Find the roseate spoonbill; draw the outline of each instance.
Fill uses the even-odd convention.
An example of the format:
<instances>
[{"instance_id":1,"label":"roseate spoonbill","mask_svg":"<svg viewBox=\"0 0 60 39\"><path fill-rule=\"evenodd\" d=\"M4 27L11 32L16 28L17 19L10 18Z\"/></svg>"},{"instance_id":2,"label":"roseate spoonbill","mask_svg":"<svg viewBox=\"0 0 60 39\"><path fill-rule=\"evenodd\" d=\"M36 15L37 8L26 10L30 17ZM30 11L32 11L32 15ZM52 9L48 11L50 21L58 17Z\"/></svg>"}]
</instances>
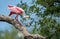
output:
<instances>
[{"instance_id":1,"label":"roseate spoonbill","mask_svg":"<svg viewBox=\"0 0 60 39\"><path fill-rule=\"evenodd\" d=\"M21 8L16 6L8 5L8 9L11 10L9 16L13 15L11 14L16 14L15 20L16 19L18 18L18 15L23 15L24 18L28 18L30 16L25 15L25 11Z\"/></svg>"},{"instance_id":2,"label":"roseate spoonbill","mask_svg":"<svg viewBox=\"0 0 60 39\"><path fill-rule=\"evenodd\" d=\"M29 18L29 16L25 15L25 11L21 8L16 6L8 5L8 10L9 8L10 12L9 16L13 15L11 14L16 14L15 20L16 19L18 22L18 15L22 15L24 18Z\"/></svg>"}]
</instances>

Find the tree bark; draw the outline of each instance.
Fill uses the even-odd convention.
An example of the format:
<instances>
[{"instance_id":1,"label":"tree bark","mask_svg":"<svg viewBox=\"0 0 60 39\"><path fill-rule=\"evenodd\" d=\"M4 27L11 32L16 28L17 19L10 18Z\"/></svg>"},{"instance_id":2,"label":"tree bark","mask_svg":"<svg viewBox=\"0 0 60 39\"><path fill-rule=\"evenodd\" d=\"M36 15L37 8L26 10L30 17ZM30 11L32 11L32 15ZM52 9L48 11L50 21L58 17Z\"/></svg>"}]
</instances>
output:
<instances>
[{"instance_id":1,"label":"tree bark","mask_svg":"<svg viewBox=\"0 0 60 39\"><path fill-rule=\"evenodd\" d=\"M22 24L15 19L12 18L8 16L0 15L0 21L6 22L14 26L14 27L22 32L24 36L24 39L46 39L46 38L38 34L30 34Z\"/></svg>"}]
</instances>

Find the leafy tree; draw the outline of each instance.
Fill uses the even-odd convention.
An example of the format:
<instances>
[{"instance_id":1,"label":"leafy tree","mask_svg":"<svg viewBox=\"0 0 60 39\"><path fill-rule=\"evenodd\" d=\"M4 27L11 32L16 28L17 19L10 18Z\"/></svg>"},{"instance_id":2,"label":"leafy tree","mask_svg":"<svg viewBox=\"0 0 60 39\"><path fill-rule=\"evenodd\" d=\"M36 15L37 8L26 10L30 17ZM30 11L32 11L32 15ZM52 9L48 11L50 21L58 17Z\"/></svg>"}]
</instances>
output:
<instances>
[{"instance_id":1,"label":"leafy tree","mask_svg":"<svg viewBox=\"0 0 60 39\"><path fill-rule=\"evenodd\" d=\"M24 3L21 1L22 4L18 4L17 6L21 7L21 5L24 10L25 10L26 14L28 14L30 16L29 20L31 20L30 23L31 25L29 26L33 27L33 28L32 32L29 33L38 33L46 37L48 38L46 39L60 39L60 33L59 35L60 31L60 20L59 22L60 14L60 1L58 0L32 0L32 2L29 7L29 4L25 3ZM36 17L33 16L31 17L32 14L35 14ZM32 18L33 17L35 18ZM36 19L36 20L35 21L35 19ZM39 21L36 21L37 20Z\"/></svg>"},{"instance_id":2,"label":"leafy tree","mask_svg":"<svg viewBox=\"0 0 60 39\"><path fill-rule=\"evenodd\" d=\"M48 38L46 39L60 39L60 20L59 22L60 14L60 0L32 0L32 3L31 1L30 5L25 2L24 2L21 0L20 3L17 4L17 6L23 8L24 9L26 14L30 16L29 20L30 24L30 26L28 27L26 23L25 25L24 23L28 22L26 21L28 20L21 17L22 19L19 20L22 22L22 23L29 28L30 27L31 27L31 32L29 32L34 34L37 33L46 37ZM13 33L12 36L13 37L9 36L7 34L12 35L10 34L6 31L5 35L6 34L5 39L6 38L7 39L6 37L8 36L8 39L11 38L10 39L15 39L14 36L17 34L13 32L11 33ZM0 38L3 39L1 36Z\"/></svg>"}]
</instances>

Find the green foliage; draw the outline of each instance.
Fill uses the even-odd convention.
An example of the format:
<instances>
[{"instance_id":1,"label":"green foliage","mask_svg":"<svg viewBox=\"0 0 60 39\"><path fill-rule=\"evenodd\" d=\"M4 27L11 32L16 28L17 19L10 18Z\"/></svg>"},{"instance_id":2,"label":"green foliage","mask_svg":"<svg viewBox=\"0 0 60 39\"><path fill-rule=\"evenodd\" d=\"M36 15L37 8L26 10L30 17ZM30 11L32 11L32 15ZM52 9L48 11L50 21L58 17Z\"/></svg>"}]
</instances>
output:
<instances>
[{"instance_id":1,"label":"green foliage","mask_svg":"<svg viewBox=\"0 0 60 39\"><path fill-rule=\"evenodd\" d=\"M38 21L35 21L34 18L31 19L31 17L29 19L31 19L31 20L33 19L33 20L30 26L32 26L33 27L34 26L33 30L32 31L31 33L35 34L34 33L38 33L38 34L42 35L48 38L47 39L60 39L60 34L59 33L60 33L60 23L59 23L60 21L57 19L60 18L60 1L59 0L57 1L57 0L36 0L34 1L34 0L32 0L32 3L31 6L28 6L28 4L25 3L25 5L27 5L27 6L25 6L26 7L25 11L27 11L29 15L31 16L32 14L36 14L35 16L37 16L38 18L41 18L41 19L39 19L40 20L36 19L36 20L38 20ZM33 26L32 26L33 23L35 23ZM43 6L43 7L40 7L40 6ZM32 13L31 15L29 14ZM59 22L56 21L58 20ZM42 11L44 9L44 11ZM20 5L22 5L20 4ZM29 7L27 8L27 7ZM23 7L23 6L22 6ZM29 8L29 9L28 8ZM28 10L28 11L27 11ZM35 17L36 18L36 17Z\"/></svg>"},{"instance_id":2,"label":"green foliage","mask_svg":"<svg viewBox=\"0 0 60 39\"><path fill-rule=\"evenodd\" d=\"M56 21L58 20L58 17L60 18L60 4L59 1L56 1L56 0L36 0L34 3L32 3L32 5L30 6L30 8L29 8L31 12L36 13L36 16L38 16L39 18L42 18L42 19L39 19L39 20L37 19L36 20L38 20L37 22L34 21L35 24L34 24L34 27L32 31L32 33L37 33L42 35L48 38L48 39L60 39L60 34L59 33L60 33L60 31L59 31L60 29L59 28L60 28L60 23L59 23L60 21L59 22ZM43 9L40 10L39 4L40 6L43 6L45 9L44 11L40 11L43 10ZM39 27L38 25L40 25ZM36 10L38 10L36 11ZM42 17L42 16L44 16ZM38 7L37 6L38 6ZM36 12L37 12L37 13ZM42 13L43 12L43 13ZM57 18L56 17L57 17ZM37 24L36 23L37 23ZM38 27L38 28L37 28Z\"/></svg>"},{"instance_id":3,"label":"green foliage","mask_svg":"<svg viewBox=\"0 0 60 39\"><path fill-rule=\"evenodd\" d=\"M55 18L57 17L58 18L59 17L60 19L60 4L57 0L57 3L56 0L36 0L36 4L39 5L41 5L46 8L43 13L44 14L39 14L41 15L38 14L36 15L40 15L38 16L42 18L43 19L38 21L40 22L38 22L40 25L41 26L37 29L39 29L37 33L38 33L45 36L49 39L60 39L60 33L59 35L60 31L59 32L60 28L59 30L60 26L60 23L57 22ZM33 30L35 30L34 28ZM40 11L40 13L41 13L41 12ZM42 17L42 16L43 16L44 17ZM58 20L58 19L57 18L57 20ZM60 22L60 21L59 20L59 22Z\"/></svg>"},{"instance_id":4,"label":"green foliage","mask_svg":"<svg viewBox=\"0 0 60 39\"><path fill-rule=\"evenodd\" d=\"M50 15L59 16L60 14L59 8L60 9L58 5L58 7L54 6L50 6L52 7L47 7L44 14L46 15Z\"/></svg>"},{"instance_id":5,"label":"green foliage","mask_svg":"<svg viewBox=\"0 0 60 39\"><path fill-rule=\"evenodd\" d=\"M40 8L39 10L39 7L37 7L34 5L30 6L30 9L29 10L33 12L39 12Z\"/></svg>"},{"instance_id":6,"label":"green foliage","mask_svg":"<svg viewBox=\"0 0 60 39\"><path fill-rule=\"evenodd\" d=\"M0 31L0 39L22 39L22 37L18 37L18 30L17 30L14 28L12 28L12 31L4 30L6 31Z\"/></svg>"}]
</instances>

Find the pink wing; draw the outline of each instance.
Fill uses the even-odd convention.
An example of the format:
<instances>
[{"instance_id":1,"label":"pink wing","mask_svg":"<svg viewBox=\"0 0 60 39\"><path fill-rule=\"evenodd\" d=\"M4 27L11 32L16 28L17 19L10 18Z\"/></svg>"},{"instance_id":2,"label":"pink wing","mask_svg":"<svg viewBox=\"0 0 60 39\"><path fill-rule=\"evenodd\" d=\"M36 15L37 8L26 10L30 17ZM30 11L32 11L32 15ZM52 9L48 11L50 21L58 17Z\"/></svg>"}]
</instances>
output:
<instances>
[{"instance_id":1,"label":"pink wing","mask_svg":"<svg viewBox=\"0 0 60 39\"><path fill-rule=\"evenodd\" d=\"M24 11L22 8L17 7L15 8L16 10L17 11L21 13L25 12Z\"/></svg>"}]
</instances>

